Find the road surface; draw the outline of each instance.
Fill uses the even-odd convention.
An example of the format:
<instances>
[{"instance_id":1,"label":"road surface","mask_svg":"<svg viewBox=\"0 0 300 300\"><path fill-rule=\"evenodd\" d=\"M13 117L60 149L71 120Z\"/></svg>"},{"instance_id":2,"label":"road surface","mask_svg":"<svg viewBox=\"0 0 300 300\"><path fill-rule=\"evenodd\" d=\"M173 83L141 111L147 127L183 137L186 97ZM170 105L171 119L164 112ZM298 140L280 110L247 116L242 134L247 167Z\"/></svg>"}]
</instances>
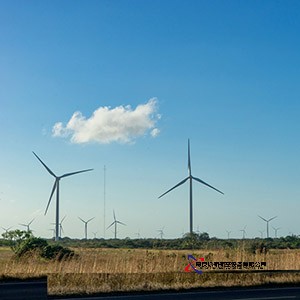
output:
<instances>
[{"instance_id":1,"label":"road surface","mask_svg":"<svg viewBox=\"0 0 300 300\"><path fill-rule=\"evenodd\" d=\"M275 299L273 300L294 299L300 299L300 286L298 287L272 288L251 288L218 290L214 291L195 291L191 292L147 294L135 295L113 296L90 297L74 298L68 298L68 300L130 300L128 299L137 300L143 299L148 300L155 300L162 299L169 300L173 299L178 300L184 300L193 299L210 300L214 299L219 300L223 299L240 300L268 300ZM58 300L64 300L64 298L51 298Z\"/></svg>"}]
</instances>

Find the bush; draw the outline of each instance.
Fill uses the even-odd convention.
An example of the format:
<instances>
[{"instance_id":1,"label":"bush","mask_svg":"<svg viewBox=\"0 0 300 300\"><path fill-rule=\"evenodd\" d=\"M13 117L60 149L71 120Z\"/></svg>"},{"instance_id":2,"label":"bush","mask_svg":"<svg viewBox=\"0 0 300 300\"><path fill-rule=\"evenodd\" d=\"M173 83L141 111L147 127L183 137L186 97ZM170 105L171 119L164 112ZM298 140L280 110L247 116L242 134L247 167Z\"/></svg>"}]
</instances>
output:
<instances>
[{"instance_id":1,"label":"bush","mask_svg":"<svg viewBox=\"0 0 300 300\"><path fill-rule=\"evenodd\" d=\"M26 255L34 253L43 258L48 259L56 259L60 260L64 258L69 258L74 256L74 251L60 245L55 244L50 246L45 239L34 237L31 232L28 232L17 230L8 232L4 237L11 241L12 245L10 246L17 257L23 257Z\"/></svg>"},{"instance_id":2,"label":"bush","mask_svg":"<svg viewBox=\"0 0 300 300\"><path fill-rule=\"evenodd\" d=\"M35 252L37 254L41 257L47 259L54 259L61 260L64 258L69 258L74 256L74 251L71 250L60 245L55 244L53 245L49 245L47 241L41 238L33 237L31 237L20 244L16 253L17 257L21 257L31 252Z\"/></svg>"}]
</instances>

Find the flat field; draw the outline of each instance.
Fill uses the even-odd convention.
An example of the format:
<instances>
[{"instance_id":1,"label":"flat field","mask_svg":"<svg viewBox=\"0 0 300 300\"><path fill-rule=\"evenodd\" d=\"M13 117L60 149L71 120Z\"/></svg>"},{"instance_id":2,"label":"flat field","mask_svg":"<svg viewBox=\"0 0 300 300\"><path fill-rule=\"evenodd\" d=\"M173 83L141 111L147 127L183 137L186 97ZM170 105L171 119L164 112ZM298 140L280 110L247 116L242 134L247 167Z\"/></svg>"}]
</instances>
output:
<instances>
[{"instance_id":1,"label":"flat field","mask_svg":"<svg viewBox=\"0 0 300 300\"><path fill-rule=\"evenodd\" d=\"M300 250L271 250L265 254L251 254L243 249L231 250L161 250L127 249L79 248L73 249L77 255L76 258L50 261L42 260L34 255L20 259L15 259L10 249L2 247L0 251L0 277L15 277L24 278L48 275L48 294L85 294L120 291L130 291L195 288L197 287L246 286L272 283L276 284L287 283L300 283ZM193 272L188 273L183 270L188 265L187 254L192 254L195 258L204 257L206 261L222 262L226 261L237 262L243 262L254 261L267 263L265 270L299 270L299 272L293 273L280 272L276 273L256 272L235 272L223 271L218 273L209 270L205 271L201 275Z\"/></svg>"}]
</instances>

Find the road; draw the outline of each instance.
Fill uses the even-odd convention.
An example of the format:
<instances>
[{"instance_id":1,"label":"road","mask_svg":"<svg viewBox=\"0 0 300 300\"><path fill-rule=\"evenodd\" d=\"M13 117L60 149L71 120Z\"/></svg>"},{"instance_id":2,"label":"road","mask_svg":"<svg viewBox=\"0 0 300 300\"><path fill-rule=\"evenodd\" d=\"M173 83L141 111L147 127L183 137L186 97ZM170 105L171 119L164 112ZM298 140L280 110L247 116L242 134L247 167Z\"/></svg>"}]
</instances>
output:
<instances>
[{"instance_id":1,"label":"road","mask_svg":"<svg viewBox=\"0 0 300 300\"><path fill-rule=\"evenodd\" d=\"M162 293L134 295L116 296L89 297L75 298L68 298L68 300L126 300L130 299L137 300L141 299L150 300L166 299L167 300L175 299L176 300L186 300L193 299L210 300L214 299L219 300L223 299L240 300L268 300L275 299L273 300L286 299L300 299L300 286L298 287L272 288L255 288L231 289L211 291L202 291L174 293ZM64 300L64 298L52 298L58 300Z\"/></svg>"},{"instance_id":2,"label":"road","mask_svg":"<svg viewBox=\"0 0 300 300\"><path fill-rule=\"evenodd\" d=\"M0 300L33 300L38 299L40 300L47 299L47 278L42 278L44 279L32 280L16 281L4 282L0 282Z\"/></svg>"},{"instance_id":3,"label":"road","mask_svg":"<svg viewBox=\"0 0 300 300\"><path fill-rule=\"evenodd\" d=\"M211 300L213 299L218 300L224 299L239 300L268 300L275 299L273 300L286 299L300 299L300 286L294 287L284 287L276 288L272 287L266 288L227 288L223 290L204 290L185 292L176 292L167 293L167 292L143 294L130 294L114 296L110 296L106 295L102 296L65 298L59 297L47 297L47 283L45 279L41 280L18 282L0 282L0 300L27 300L42 299L65 300L65 299L72 300L126 300L130 299L137 300L141 299L150 300L155 300L162 299L169 300L173 299L178 300L192 299Z\"/></svg>"}]
</instances>

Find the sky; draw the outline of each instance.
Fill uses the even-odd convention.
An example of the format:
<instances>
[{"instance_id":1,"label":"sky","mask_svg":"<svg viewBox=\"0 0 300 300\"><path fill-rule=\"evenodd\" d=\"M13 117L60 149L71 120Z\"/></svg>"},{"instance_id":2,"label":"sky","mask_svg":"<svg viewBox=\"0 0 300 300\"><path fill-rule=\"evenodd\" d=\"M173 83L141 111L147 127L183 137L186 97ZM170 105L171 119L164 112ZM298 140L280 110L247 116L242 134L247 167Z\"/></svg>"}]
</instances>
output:
<instances>
[{"instance_id":1,"label":"sky","mask_svg":"<svg viewBox=\"0 0 300 300\"><path fill-rule=\"evenodd\" d=\"M88 225L89 237L113 238L113 228L105 230L113 221L113 209L118 220L127 225L118 227L118 238L157 237L162 227L166 238L176 238L189 231L189 187L187 182L158 200L158 197L187 176L187 140L191 143L192 174L222 191L223 195L197 182L193 184L194 230L225 239L229 230L231 238L242 238L241 230L246 227L246 237L257 237L266 233L266 224L257 215L267 219L277 216L269 225L279 229L278 235L299 234L300 130L300 1L220 1L168 0L164 1L116 0L104 1L0 1L0 226L4 228L26 229L19 224L34 220L30 226L36 236L51 237L55 215L55 195L47 212L44 216L54 179L32 153L33 150L56 175L92 168L93 171L63 178L60 183L60 219L66 216L63 223L64 235L73 238L84 238L84 225L78 217L85 220L95 217ZM270 235L274 237L274 230L270 228Z\"/></svg>"}]
</instances>

